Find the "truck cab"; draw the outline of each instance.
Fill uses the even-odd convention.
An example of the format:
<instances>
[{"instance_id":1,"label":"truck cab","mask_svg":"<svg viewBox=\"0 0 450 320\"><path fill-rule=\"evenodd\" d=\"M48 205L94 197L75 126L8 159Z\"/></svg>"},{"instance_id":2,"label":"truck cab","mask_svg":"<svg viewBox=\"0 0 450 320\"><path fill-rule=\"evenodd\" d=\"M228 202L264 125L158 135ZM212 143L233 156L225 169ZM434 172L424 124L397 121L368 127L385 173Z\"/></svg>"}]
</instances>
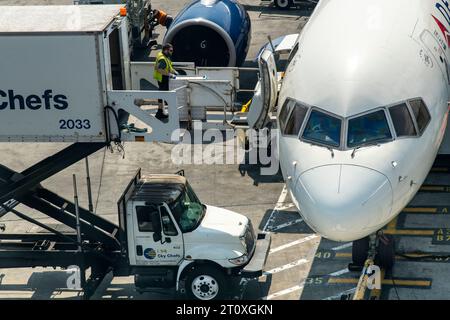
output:
<instances>
[{"instance_id":1,"label":"truck cab","mask_svg":"<svg viewBox=\"0 0 450 320\"><path fill-rule=\"evenodd\" d=\"M155 288L167 288L174 287L180 292L186 292L190 298L202 300L220 299L227 297L229 288L227 277L241 277L252 278L261 276L270 245L270 235L262 233L256 233L250 220L243 215L227 210L203 204L199 199L185 177L181 174L158 174L143 176L138 172L119 202L119 212L121 227L126 239L128 249L126 255L131 272L135 277L135 284L139 291Z\"/></svg>"}]
</instances>

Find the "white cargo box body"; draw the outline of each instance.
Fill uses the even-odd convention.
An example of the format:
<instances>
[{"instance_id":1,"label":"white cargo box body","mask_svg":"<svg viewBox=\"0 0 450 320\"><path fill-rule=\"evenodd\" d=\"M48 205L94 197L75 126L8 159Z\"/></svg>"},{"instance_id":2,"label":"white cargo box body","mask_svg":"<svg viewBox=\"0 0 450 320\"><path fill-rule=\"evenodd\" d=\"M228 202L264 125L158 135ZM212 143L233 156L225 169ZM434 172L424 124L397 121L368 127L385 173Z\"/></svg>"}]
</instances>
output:
<instances>
[{"instance_id":1,"label":"white cargo box body","mask_svg":"<svg viewBox=\"0 0 450 320\"><path fill-rule=\"evenodd\" d=\"M34 141L49 142L54 141L83 142L106 141L104 113L107 90L113 90L113 82L111 60L117 59L110 52L110 43L109 35L114 32L117 42L128 43L126 19L119 18L120 4L99 6L2 6L0 12L0 141ZM120 74L127 74L123 68L129 60L127 46L120 44L118 49L121 56ZM127 79L121 76L121 89L125 89Z\"/></svg>"}]
</instances>

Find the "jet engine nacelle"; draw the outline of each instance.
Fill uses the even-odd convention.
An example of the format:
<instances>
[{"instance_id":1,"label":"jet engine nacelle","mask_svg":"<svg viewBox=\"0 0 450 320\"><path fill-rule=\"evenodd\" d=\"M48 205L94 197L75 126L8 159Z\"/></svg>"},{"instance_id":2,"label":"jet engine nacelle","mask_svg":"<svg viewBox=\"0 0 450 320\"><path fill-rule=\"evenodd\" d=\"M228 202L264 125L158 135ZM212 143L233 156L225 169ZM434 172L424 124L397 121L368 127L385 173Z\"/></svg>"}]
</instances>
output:
<instances>
[{"instance_id":1,"label":"jet engine nacelle","mask_svg":"<svg viewBox=\"0 0 450 320\"><path fill-rule=\"evenodd\" d=\"M251 39L251 22L248 14L244 7L235 0L196 0L181 11L171 24L167 31L164 41L174 44L174 50L173 61L194 62L198 66L231 67L242 65L245 60L249 47Z\"/></svg>"}]
</instances>

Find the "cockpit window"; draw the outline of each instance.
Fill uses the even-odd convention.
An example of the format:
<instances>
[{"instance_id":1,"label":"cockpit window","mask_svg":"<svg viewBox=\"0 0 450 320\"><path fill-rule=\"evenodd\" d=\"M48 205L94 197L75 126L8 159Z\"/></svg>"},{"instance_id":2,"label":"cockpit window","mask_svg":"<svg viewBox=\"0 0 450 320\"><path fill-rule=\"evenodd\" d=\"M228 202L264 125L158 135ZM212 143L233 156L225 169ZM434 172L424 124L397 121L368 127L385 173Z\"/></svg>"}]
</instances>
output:
<instances>
[{"instance_id":1,"label":"cockpit window","mask_svg":"<svg viewBox=\"0 0 450 320\"><path fill-rule=\"evenodd\" d=\"M388 108L395 128L395 129L398 138L399 137L416 136L416 130L408 108L405 102L401 104Z\"/></svg>"},{"instance_id":2,"label":"cockpit window","mask_svg":"<svg viewBox=\"0 0 450 320\"><path fill-rule=\"evenodd\" d=\"M392 141L398 137L416 137L424 132L432 119L429 110L421 98L413 99L386 107L379 107L365 114L348 118L340 117L316 107L310 107L292 98L287 98L282 107L278 118L281 134L285 136L293 136L297 137L300 132L300 139L310 143L340 149L355 148ZM347 133L342 134L343 130Z\"/></svg>"},{"instance_id":3,"label":"cockpit window","mask_svg":"<svg viewBox=\"0 0 450 320\"><path fill-rule=\"evenodd\" d=\"M386 117L384 110L380 110L375 112L368 114L355 118L349 120L348 125L348 134L347 143L348 147L352 148L367 144L388 140L392 140L392 136L390 130Z\"/></svg>"},{"instance_id":4,"label":"cockpit window","mask_svg":"<svg viewBox=\"0 0 450 320\"><path fill-rule=\"evenodd\" d=\"M293 109L285 127L283 134L285 135L289 135L298 136L298 135L303 123L308 109L304 106L298 103L294 103Z\"/></svg>"},{"instance_id":5,"label":"cockpit window","mask_svg":"<svg viewBox=\"0 0 450 320\"><path fill-rule=\"evenodd\" d=\"M415 100L410 100L409 103L413 111L416 120L420 135L421 134L425 131L425 130L427 126L430 121L431 117L427 108L423 100L421 99L413 99Z\"/></svg>"},{"instance_id":6,"label":"cockpit window","mask_svg":"<svg viewBox=\"0 0 450 320\"><path fill-rule=\"evenodd\" d=\"M325 113L321 112L317 110L312 110L305 129L303 133L302 138L309 141L314 142L328 146L335 147L340 147L341 136L342 120L338 118Z\"/></svg>"},{"instance_id":7,"label":"cockpit window","mask_svg":"<svg viewBox=\"0 0 450 320\"><path fill-rule=\"evenodd\" d=\"M284 132L285 130L287 121L291 111L294 104L294 102L293 100L288 98L289 99L286 99L280 111L280 114L278 118L280 123L280 128L281 132Z\"/></svg>"}]
</instances>

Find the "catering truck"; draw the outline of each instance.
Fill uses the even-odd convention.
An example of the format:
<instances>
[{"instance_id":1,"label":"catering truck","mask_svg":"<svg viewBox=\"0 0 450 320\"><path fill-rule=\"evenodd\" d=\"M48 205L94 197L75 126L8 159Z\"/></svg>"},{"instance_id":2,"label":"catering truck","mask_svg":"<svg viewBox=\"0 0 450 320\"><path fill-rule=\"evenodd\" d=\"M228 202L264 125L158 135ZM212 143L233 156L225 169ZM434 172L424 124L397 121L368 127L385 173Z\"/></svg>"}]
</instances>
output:
<instances>
[{"instance_id":1,"label":"catering truck","mask_svg":"<svg viewBox=\"0 0 450 320\"><path fill-rule=\"evenodd\" d=\"M132 181L119 202L119 216L122 225L121 230L124 236L122 246L128 248L127 265L130 274L135 274L135 283L139 291L151 287L171 287L175 285L178 290L185 291L190 298L205 300L226 297L228 282L227 277L240 277L251 278L260 276L265 262L270 244L270 235L263 233L256 233L250 220L244 216L231 211L208 205L202 204L185 178L180 175L153 175L141 177L139 172Z\"/></svg>"},{"instance_id":2,"label":"catering truck","mask_svg":"<svg viewBox=\"0 0 450 320\"><path fill-rule=\"evenodd\" d=\"M0 268L53 267L67 268L78 265L80 272L80 281L86 297L91 296L107 273L112 272L114 276L134 276L136 288L141 291L172 287L194 299L208 300L228 297L231 278L254 277L261 275L270 245L270 235L254 231L249 219L239 214L202 203L182 174L142 176L140 171L134 176L118 202L118 225L79 206L76 197L70 201L43 187L41 182L103 148L127 141L150 142L175 142L178 136L172 133L180 127L177 91L162 92L141 90L141 82L152 78L148 63L131 63L129 55L128 23L125 7L114 5L88 6L5 6L0 12L0 71L0 142L69 143L65 148L20 172L0 165L0 218L8 213L35 225L48 232L17 234L0 225ZM51 224L44 223L17 208L20 203L70 228L68 232L62 232ZM164 122L157 120L148 106L157 104L159 98L168 103L169 119ZM133 130L128 121L130 117L149 130Z\"/></svg>"},{"instance_id":3,"label":"catering truck","mask_svg":"<svg viewBox=\"0 0 450 320\"><path fill-rule=\"evenodd\" d=\"M5 191L1 193L2 209L0 216L9 212L48 231L35 233L17 234L0 232L0 268L49 267L66 267L79 266L85 297L92 295L107 273L112 272L114 276L134 276L136 289L140 292L165 288L175 288L177 292L198 300L225 299L234 290L231 279L252 278L261 276L270 245L270 234L256 232L248 218L235 212L203 204L182 174L160 174L141 176L140 169L131 181L118 202L118 225L113 223L38 185L23 191L12 190L16 176L21 183L29 177L4 167L0 167L1 190L14 191L12 200L4 202ZM21 203L46 215L79 232L62 233L15 209L14 202ZM90 278L85 280L86 271L90 268Z\"/></svg>"}]
</instances>

